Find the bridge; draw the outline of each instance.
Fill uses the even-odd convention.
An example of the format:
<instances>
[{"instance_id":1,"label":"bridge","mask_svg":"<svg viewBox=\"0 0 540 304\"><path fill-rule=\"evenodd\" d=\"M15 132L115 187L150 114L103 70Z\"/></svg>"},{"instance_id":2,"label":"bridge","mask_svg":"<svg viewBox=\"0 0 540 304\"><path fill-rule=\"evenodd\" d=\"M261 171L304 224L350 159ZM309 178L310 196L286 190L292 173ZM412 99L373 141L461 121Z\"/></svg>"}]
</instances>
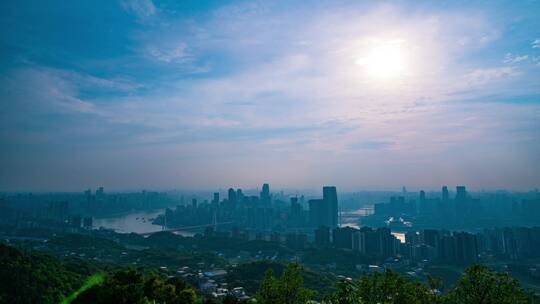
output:
<instances>
[{"instance_id":1,"label":"bridge","mask_svg":"<svg viewBox=\"0 0 540 304\"><path fill-rule=\"evenodd\" d=\"M195 230L208 227L212 227L216 228L218 226L231 224L235 223L232 221L228 221L230 222L224 222L216 223L218 222L208 224L192 226L179 227L177 228L163 229L159 231L149 232L143 233L139 233L139 235L146 236L147 236L158 233L165 232L171 232L184 231Z\"/></svg>"}]
</instances>

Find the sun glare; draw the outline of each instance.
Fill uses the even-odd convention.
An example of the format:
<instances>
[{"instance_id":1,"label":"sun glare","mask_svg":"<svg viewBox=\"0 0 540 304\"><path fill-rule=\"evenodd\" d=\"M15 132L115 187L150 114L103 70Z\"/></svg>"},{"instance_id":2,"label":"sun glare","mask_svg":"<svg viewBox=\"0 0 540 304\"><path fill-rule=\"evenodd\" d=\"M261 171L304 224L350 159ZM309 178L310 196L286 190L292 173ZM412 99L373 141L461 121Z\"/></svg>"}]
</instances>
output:
<instances>
[{"instance_id":1,"label":"sun glare","mask_svg":"<svg viewBox=\"0 0 540 304\"><path fill-rule=\"evenodd\" d=\"M386 79L399 77L403 75L407 66L407 58L405 50L404 50L400 41L387 41L389 42L379 43L373 46L362 56L357 59L355 63L362 67L363 67L367 74L372 77Z\"/></svg>"}]
</instances>

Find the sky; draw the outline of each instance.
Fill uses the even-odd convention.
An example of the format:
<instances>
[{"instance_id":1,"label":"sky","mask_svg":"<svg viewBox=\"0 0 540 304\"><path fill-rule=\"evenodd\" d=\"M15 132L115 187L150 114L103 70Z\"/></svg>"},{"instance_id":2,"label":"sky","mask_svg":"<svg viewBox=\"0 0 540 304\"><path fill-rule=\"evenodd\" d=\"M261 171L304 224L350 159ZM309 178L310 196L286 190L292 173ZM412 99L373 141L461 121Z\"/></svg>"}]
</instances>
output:
<instances>
[{"instance_id":1,"label":"sky","mask_svg":"<svg viewBox=\"0 0 540 304\"><path fill-rule=\"evenodd\" d=\"M0 1L0 191L79 191L100 186L115 190L148 189L212 189L233 187L254 188L267 181L274 188L319 188L323 185L335 185L342 191L408 189L438 189L442 186L467 185L470 189L485 190L505 189L524 191L540 188L540 1L159 1L155 0L49 1Z\"/></svg>"}]
</instances>

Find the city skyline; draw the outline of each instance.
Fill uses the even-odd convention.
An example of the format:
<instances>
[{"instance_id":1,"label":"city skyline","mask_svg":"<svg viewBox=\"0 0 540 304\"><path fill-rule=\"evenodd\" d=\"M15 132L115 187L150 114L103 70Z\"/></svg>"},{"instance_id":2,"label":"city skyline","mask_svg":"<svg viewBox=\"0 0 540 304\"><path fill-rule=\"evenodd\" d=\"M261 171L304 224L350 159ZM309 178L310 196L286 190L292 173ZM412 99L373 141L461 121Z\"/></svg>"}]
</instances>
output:
<instances>
[{"instance_id":1,"label":"city skyline","mask_svg":"<svg viewBox=\"0 0 540 304\"><path fill-rule=\"evenodd\" d=\"M341 191L409 189L439 190L442 185L464 185L473 190L533 190L540 187L540 35L539 2L384 1L302 2L271 1L255 2L121 0L96 3L53 1L42 2L6 1L0 4L2 27L0 31L0 191L80 191L101 186L118 191L138 189L193 189L210 190L233 185L254 189L265 181L277 188L317 189L322 185L334 185Z\"/></svg>"},{"instance_id":2,"label":"city skyline","mask_svg":"<svg viewBox=\"0 0 540 304\"><path fill-rule=\"evenodd\" d=\"M540 0L379 0L90 0L0 0L0 303L202 303L225 304L269 303L312 304L361 303L530 304L540 302Z\"/></svg>"}]
</instances>

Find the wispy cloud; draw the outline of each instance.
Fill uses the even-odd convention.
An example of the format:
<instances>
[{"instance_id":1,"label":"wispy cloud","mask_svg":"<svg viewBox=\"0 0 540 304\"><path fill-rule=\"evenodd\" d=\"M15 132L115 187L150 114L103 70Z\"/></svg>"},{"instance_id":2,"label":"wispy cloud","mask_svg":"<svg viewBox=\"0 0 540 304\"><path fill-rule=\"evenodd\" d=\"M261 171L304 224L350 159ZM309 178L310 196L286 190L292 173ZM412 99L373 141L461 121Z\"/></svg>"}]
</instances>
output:
<instances>
[{"instance_id":1,"label":"wispy cloud","mask_svg":"<svg viewBox=\"0 0 540 304\"><path fill-rule=\"evenodd\" d=\"M517 63L528 60L530 56L526 55L512 55L511 53L507 53L504 58L503 62L506 63L511 63L509 64Z\"/></svg>"},{"instance_id":2,"label":"wispy cloud","mask_svg":"<svg viewBox=\"0 0 540 304\"><path fill-rule=\"evenodd\" d=\"M183 63L191 60L192 57L187 50L188 48L187 44L180 42L175 46L171 48L159 48L155 46L150 46L148 49L148 55L157 60L167 63L175 62L176 63Z\"/></svg>"},{"instance_id":3,"label":"wispy cloud","mask_svg":"<svg viewBox=\"0 0 540 304\"><path fill-rule=\"evenodd\" d=\"M523 169L530 185L540 178L533 170L539 168L531 151L539 151L538 131L539 104L533 97L538 95L538 70L525 63L539 63L531 48L530 39L511 49L506 23L493 18L490 10L471 7L440 8L432 6L379 3L319 3L310 5L269 2L214 4L188 10L180 3L156 6L152 1L122 1L122 8L132 14L111 33L110 41L116 41L115 31L122 27L127 42L112 50L103 45L106 60L100 61L68 56L58 65L58 59L26 61L3 71L0 85L3 129L0 138L19 144L26 134L40 134L44 140L53 140L60 146L88 143L78 153L95 146L98 154L86 156L90 160L115 158L107 165L125 170L135 163L133 170L155 170L173 180L192 186L208 185L223 178L216 171L232 172L226 179L239 184L257 179L257 172L273 172L273 177L292 176L290 182L321 183L327 178L351 187L354 181L397 184L407 181L439 183L427 173L411 174L413 168L428 167L440 177L454 172L457 180L473 173L467 166L484 166L487 177L499 167L509 170L511 162ZM399 40L407 66L401 76L392 80L377 79L355 63L379 43ZM487 154L489 158L478 165L473 161ZM526 180L515 172L509 180ZM42 149L52 149L43 143ZM307 182L300 177L310 176Z\"/></svg>"},{"instance_id":4,"label":"wispy cloud","mask_svg":"<svg viewBox=\"0 0 540 304\"><path fill-rule=\"evenodd\" d=\"M152 16L156 14L157 10L152 0L122 0L121 3L123 8L127 11L134 14L139 20L143 21Z\"/></svg>"},{"instance_id":5,"label":"wispy cloud","mask_svg":"<svg viewBox=\"0 0 540 304\"><path fill-rule=\"evenodd\" d=\"M480 85L488 83L499 80L519 75L516 69L512 67L497 67L495 68L476 69L465 75L466 81L471 84L476 85Z\"/></svg>"},{"instance_id":6,"label":"wispy cloud","mask_svg":"<svg viewBox=\"0 0 540 304\"><path fill-rule=\"evenodd\" d=\"M531 46L532 44L532 48L540 48L540 39L536 39L532 42Z\"/></svg>"}]
</instances>

